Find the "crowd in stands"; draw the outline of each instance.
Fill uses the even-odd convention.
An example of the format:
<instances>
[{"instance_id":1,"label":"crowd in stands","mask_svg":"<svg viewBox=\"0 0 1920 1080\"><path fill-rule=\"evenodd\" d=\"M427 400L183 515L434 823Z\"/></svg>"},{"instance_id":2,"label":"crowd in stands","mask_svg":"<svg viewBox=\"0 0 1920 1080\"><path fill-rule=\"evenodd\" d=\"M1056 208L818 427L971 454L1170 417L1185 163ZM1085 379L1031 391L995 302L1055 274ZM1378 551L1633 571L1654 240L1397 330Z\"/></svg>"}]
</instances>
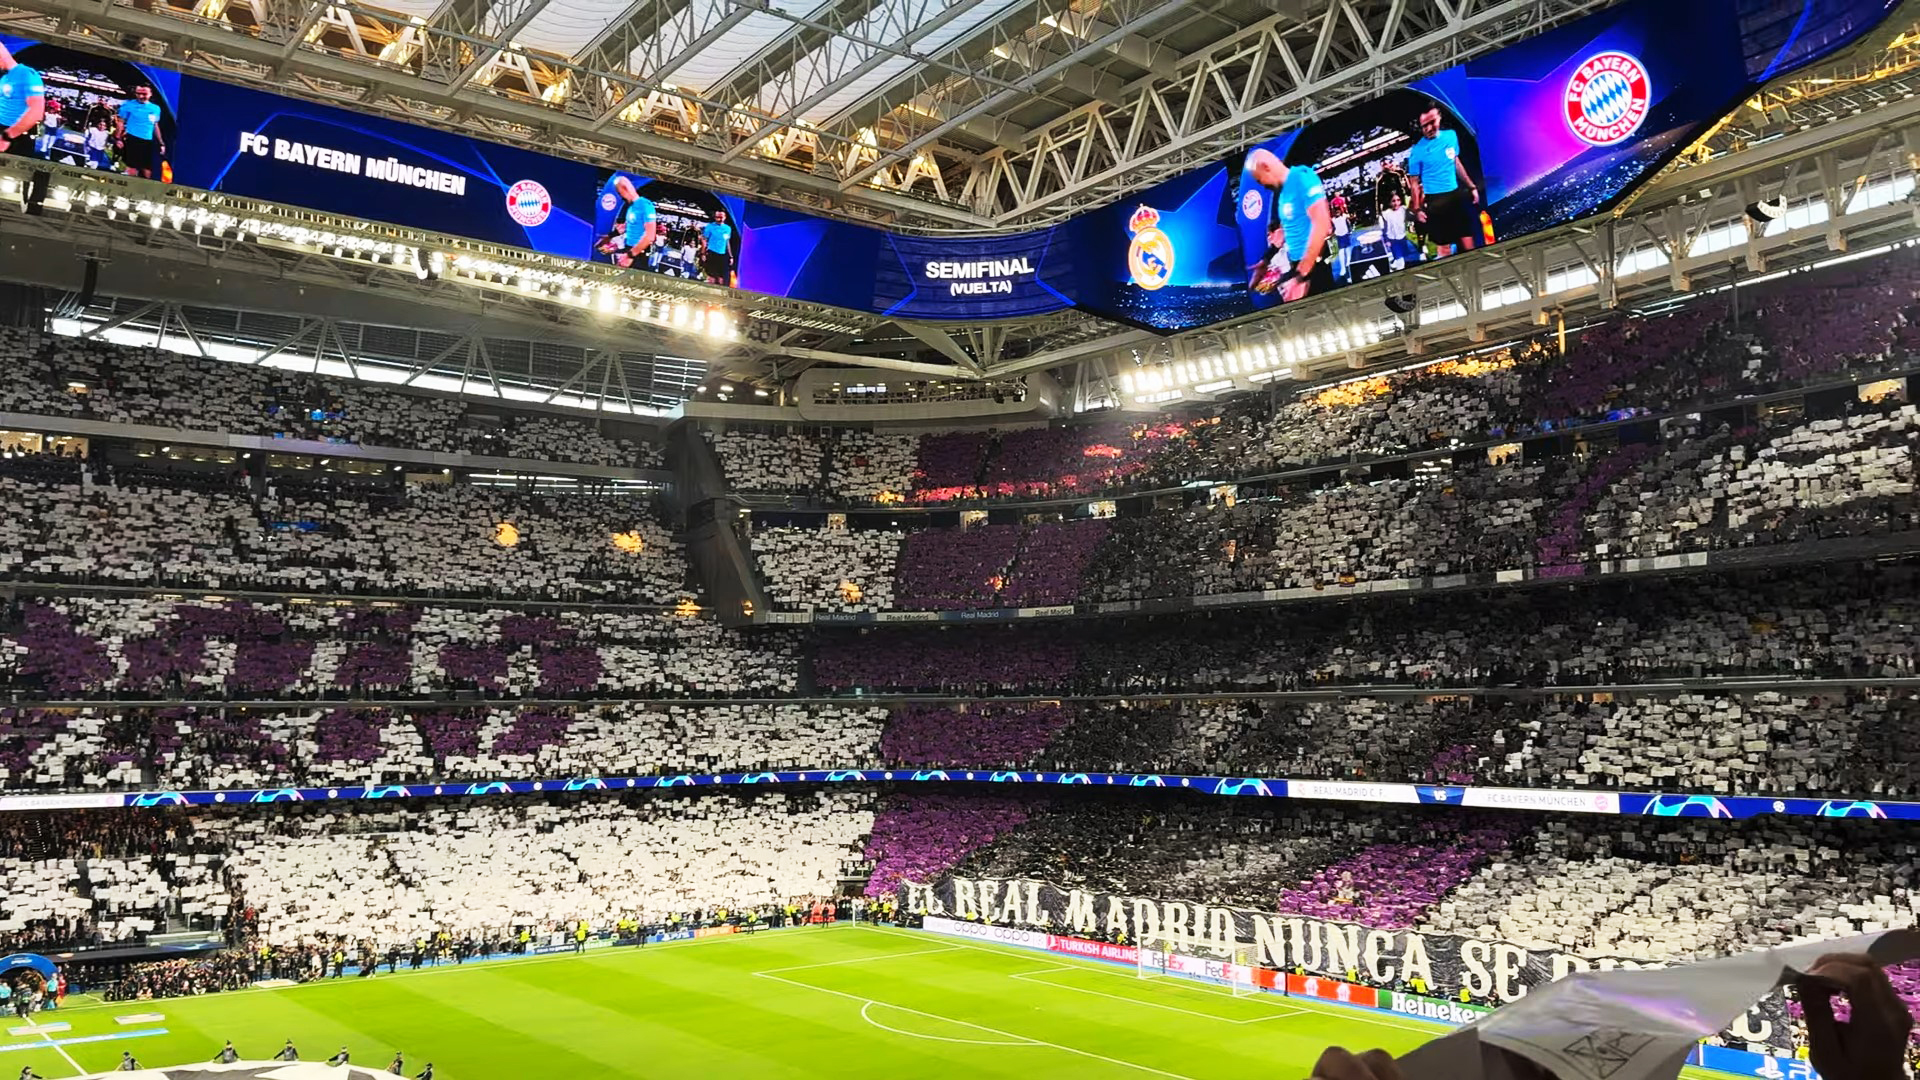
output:
<instances>
[{"instance_id":1,"label":"crowd in stands","mask_svg":"<svg viewBox=\"0 0 1920 1080\"><path fill-rule=\"evenodd\" d=\"M387 490L331 492L254 490L243 473L226 472L172 474L116 467L105 461L38 456L0 461L0 494L16 511L0 521L0 575L25 580L98 584L343 592L382 595L491 596L672 605L686 596L686 561L648 499L616 495L545 497L490 486L422 484Z\"/></svg>"},{"instance_id":2,"label":"crowd in stands","mask_svg":"<svg viewBox=\"0 0 1920 1080\"><path fill-rule=\"evenodd\" d=\"M1721 298L1704 298L1668 314L1612 319L1569 333L1565 355L1549 340L1531 341L1385 375L1352 379L1276 404L1247 398L1191 414L921 435L848 431L778 436L728 433L717 440L730 477L743 491L818 491L820 458L828 460L826 497L851 504L956 502L1068 497L1167 488L1202 479L1220 481L1426 450L1444 450L1659 414L1683 414L1699 406L1913 367L1920 257L1905 250L1884 258L1792 276L1743 292L1744 320ZM805 461L804 476L788 479L789 461Z\"/></svg>"},{"instance_id":3,"label":"crowd in stands","mask_svg":"<svg viewBox=\"0 0 1920 1080\"><path fill-rule=\"evenodd\" d=\"M423 784L460 781L647 776L861 766L875 763L886 711L877 707L712 705L697 707L625 703L584 706L540 706L286 709L231 707L8 709L0 712L0 789L159 790L165 791L247 789L302 786Z\"/></svg>"},{"instance_id":4,"label":"crowd in stands","mask_svg":"<svg viewBox=\"0 0 1920 1080\"><path fill-rule=\"evenodd\" d=\"M457 483L331 488L228 471L153 470L102 454L0 458L0 575L25 583L0 618L0 790L159 791L869 767L1187 773L1572 789L1802 794L1847 798L1920 796L1920 706L1904 687L1811 688L1791 680L1912 678L1920 564L1902 561L1690 574L1187 614L861 632L736 630L688 615L688 565L651 503L619 496L550 497ZM1589 955L1668 960L1914 922L1913 839L1897 822L1625 820L1183 797L1178 791L945 787L930 779L883 790L847 785L175 809L166 813L13 813L0 820L0 949L117 944L185 925L226 931L236 951L112 974L113 993L134 998L230 988L264 976L303 978L438 943L485 954L532 928L610 927L690 909L748 908L837 892L863 866L874 897L951 871L1509 940ZM1344 468L1162 500L1108 519L1019 514L918 531L757 528L751 550L777 609L947 611L1195 596L1661 556L1913 531L1916 410L1897 394L1770 412L1709 407L1748 394L1905 366L1919 255L1769 285L1739 327L1717 301L1587 329L1564 356L1535 343L1205 415L933 434L708 432L734 489L875 503L1079 497L1307 466ZM609 464L645 462L651 452L559 416L483 420L452 399L1 330L1 410ZM1642 421L1554 449L1459 449L1609 420ZM186 589L358 594L360 602L276 602L154 594ZM1726 677L1781 680L1760 689L1624 688L1619 684ZM900 691L972 698L875 704L853 695ZM1435 457L1369 468L1363 459L1425 448ZM1345 690L1265 699L1250 691Z\"/></svg>"},{"instance_id":5,"label":"crowd in stands","mask_svg":"<svg viewBox=\"0 0 1920 1080\"><path fill-rule=\"evenodd\" d=\"M1431 687L1612 685L1694 677L1909 677L1920 667L1910 643L1920 586L1911 563L1892 562L1616 581L1568 590L1499 590L1351 604L1319 604L1131 619L1097 618L1027 624L832 632L820 636L813 653L813 679L824 690L898 691L980 696L1015 694L1139 694L1178 691L1284 690L1376 686Z\"/></svg>"},{"instance_id":6,"label":"crowd in stands","mask_svg":"<svg viewBox=\"0 0 1920 1080\"><path fill-rule=\"evenodd\" d=\"M353 380L60 336L0 327L0 353L8 362L5 380L0 380L0 411L201 431L647 469L660 468L660 453L653 444L607 435L594 422L549 414L497 414L491 406L470 416L467 404L455 398L411 393Z\"/></svg>"},{"instance_id":7,"label":"crowd in stands","mask_svg":"<svg viewBox=\"0 0 1920 1080\"><path fill-rule=\"evenodd\" d=\"M918 435L849 429L838 432L830 451L826 490L836 496L859 504L879 504L904 501L905 493L912 489L916 458L920 440Z\"/></svg>"},{"instance_id":8,"label":"crowd in stands","mask_svg":"<svg viewBox=\"0 0 1920 1080\"><path fill-rule=\"evenodd\" d=\"M168 927L170 917L211 929L227 924L231 902L218 863L198 842L192 822L154 814L93 813L80 811L57 815L12 815L0 820L0 949L53 951L134 941Z\"/></svg>"},{"instance_id":9,"label":"crowd in stands","mask_svg":"<svg viewBox=\"0 0 1920 1080\"><path fill-rule=\"evenodd\" d=\"M734 489L744 491L812 492L820 490L825 478L826 453L820 441L803 432L766 433L750 430L732 430L722 433L708 429L703 432L718 457L725 477Z\"/></svg>"},{"instance_id":10,"label":"crowd in stands","mask_svg":"<svg viewBox=\"0 0 1920 1080\"><path fill-rule=\"evenodd\" d=\"M1574 453L1550 459L1429 461L1403 475L1312 478L1268 488L1243 489L1233 501L1195 494L1189 504L1103 520L922 529L906 533L784 528L755 554L777 605L790 608L877 610L870 598L892 565L891 597L901 610L943 610L1188 597L1523 569L1551 574L1588 562L1912 532L1916 526L1914 435L1920 428L1920 407L1857 405L1847 415L1768 428L1706 430L1701 420L1674 420L1660 442L1586 446ZM824 580L841 560L867 585L851 603Z\"/></svg>"},{"instance_id":11,"label":"crowd in stands","mask_svg":"<svg viewBox=\"0 0 1920 1080\"><path fill-rule=\"evenodd\" d=\"M77 945L121 941L161 929L169 915L185 915L275 949L330 948L336 943L409 946L421 936L496 936L513 928L590 923L596 930L702 907L746 907L838 893L842 864L859 857L873 820L869 793L812 789L789 793L554 796L485 803L414 802L335 808L286 804L221 812L129 812L134 830L161 831L131 838L116 817L76 815L65 825L38 815L16 816L4 824L10 839L33 846L27 856L0 859L7 892L0 896L0 932L8 943L38 944L28 934L56 926L74 931ZM105 859L94 850L119 839L152 853Z\"/></svg>"},{"instance_id":12,"label":"crowd in stands","mask_svg":"<svg viewBox=\"0 0 1920 1080\"><path fill-rule=\"evenodd\" d=\"M410 697L459 691L504 698L781 696L793 693L799 676L795 642L788 636L722 628L716 621L661 612L564 609L542 613L484 607L243 601L160 597L57 595L18 600L0 624L0 685L44 696L267 700L299 698Z\"/></svg>"},{"instance_id":13,"label":"crowd in stands","mask_svg":"<svg viewBox=\"0 0 1920 1080\"><path fill-rule=\"evenodd\" d=\"M769 600L780 610L885 611L897 607L894 591L895 569L901 553L903 534L884 530L814 529L776 526L754 529L750 544Z\"/></svg>"},{"instance_id":14,"label":"crowd in stands","mask_svg":"<svg viewBox=\"0 0 1920 1080\"><path fill-rule=\"evenodd\" d=\"M1477 815L1462 812L1251 805L1239 800L1161 797L1144 806L1137 793L982 795L976 810L954 810L951 829L922 837L920 870L989 878L1030 878L1127 896L1175 898L1394 929L1452 933L1599 958L1681 961L1818 937L1834 937L1912 924L1920 906L1907 832L1879 821L1717 823L1695 819L1602 820L1577 816ZM977 815L1009 814L1018 820L985 836L973 823Z\"/></svg>"}]
</instances>

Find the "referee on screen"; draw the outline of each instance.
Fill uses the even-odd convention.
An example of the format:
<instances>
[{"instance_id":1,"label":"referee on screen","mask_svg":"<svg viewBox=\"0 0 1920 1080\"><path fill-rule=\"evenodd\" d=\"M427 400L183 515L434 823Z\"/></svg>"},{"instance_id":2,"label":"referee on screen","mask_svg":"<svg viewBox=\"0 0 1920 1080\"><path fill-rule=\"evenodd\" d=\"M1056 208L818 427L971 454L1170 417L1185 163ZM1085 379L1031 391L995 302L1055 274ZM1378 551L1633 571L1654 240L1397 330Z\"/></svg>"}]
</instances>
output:
<instances>
[{"instance_id":1,"label":"referee on screen","mask_svg":"<svg viewBox=\"0 0 1920 1080\"><path fill-rule=\"evenodd\" d=\"M135 88L132 99L122 103L116 111L114 122L116 140L120 148L123 167L128 175L150 178L158 176L165 147L160 135L159 124L162 114L161 107L152 100L152 88L143 85Z\"/></svg>"},{"instance_id":2,"label":"referee on screen","mask_svg":"<svg viewBox=\"0 0 1920 1080\"><path fill-rule=\"evenodd\" d=\"M17 61L5 45L0 44L0 153L31 155L33 150L31 134L44 118L46 106L46 93L43 79L38 71Z\"/></svg>"},{"instance_id":3,"label":"referee on screen","mask_svg":"<svg viewBox=\"0 0 1920 1080\"><path fill-rule=\"evenodd\" d=\"M1407 162L1407 177L1412 190L1412 209L1426 239L1438 246L1440 256L1451 255L1457 244L1460 250L1473 250L1478 226L1480 192L1460 157L1458 132L1443 128L1439 107L1431 106L1418 117L1422 137L1411 150Z\"/></svg>"}]
</instances>

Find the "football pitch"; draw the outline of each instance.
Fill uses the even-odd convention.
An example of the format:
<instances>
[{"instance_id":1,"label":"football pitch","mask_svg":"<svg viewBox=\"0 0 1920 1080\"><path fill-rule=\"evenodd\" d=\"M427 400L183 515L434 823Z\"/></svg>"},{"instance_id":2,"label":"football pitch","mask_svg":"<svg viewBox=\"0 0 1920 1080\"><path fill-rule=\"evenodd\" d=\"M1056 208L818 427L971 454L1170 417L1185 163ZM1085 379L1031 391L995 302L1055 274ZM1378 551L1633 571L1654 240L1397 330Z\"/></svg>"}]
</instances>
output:
<instances>
[{"instance_id":1,"label":"football pitch","mask_svg":"<svg viewBox=\"0 0 1920 1080\"><path fill-rule=\"evenodd\" d=\"M41 1014L38 1022L72 1027L45 1035L7 1035L0 1043L0 1074L11 1077L23 1064L52 1079L112 1070L129 1050L148 1068L206 1061L231 1037L244 1059L267 1059L291 1037L305 1060L322 1060L345 1043L358 1066L383 1069L397 1049L404 1051L410 1075L432 1060L438 1080L753 1076L757 1078L1080 1077L1120 1080L1239 1080L1250 1075L1306 1076L1322 1048L1333 1043L1403 1053L1447 1029L1426 1022L1272 995L1236 999L1223 989L1176 978L1141 980L1128 968L887 928L840 925L456 966L180 999L83 1005Z\"/></svg>"}]
</instances>

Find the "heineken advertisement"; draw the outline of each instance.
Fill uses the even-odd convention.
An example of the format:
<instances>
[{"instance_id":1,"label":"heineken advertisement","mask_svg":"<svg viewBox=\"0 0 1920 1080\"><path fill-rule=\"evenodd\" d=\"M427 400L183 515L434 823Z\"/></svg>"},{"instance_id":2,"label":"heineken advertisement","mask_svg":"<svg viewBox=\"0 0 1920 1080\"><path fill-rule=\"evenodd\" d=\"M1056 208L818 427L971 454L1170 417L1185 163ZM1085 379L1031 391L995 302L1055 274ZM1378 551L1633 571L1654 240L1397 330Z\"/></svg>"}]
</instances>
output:
<instances>
[{"instance_id":1,"label":"heineken advertisement","mask_svg":"<svg viewBox=\"0 0 1920 1080\"><path fill-rule=\"evenodd\" d=\"M1419 1019L1459 1026L1472 1023L1493 1011L1492 1007L1437 999L1387 990L1379 993L1379 1009Z\"/></svg>"},{"instance_id":2,"label":"heineken advertisement","mask_svg":"<svg viewBox=\"0 0 1920 1080\"><path fill-rule=\"evenodd\" d=\"M1658 968L1665 963L1629 957L1587 958L1567 952L1457 934L1368 927L1360 924L1210 905L1198 902L1115 895L1027 879L984 879L950 876L931 884L905 883L901 890L901 909L980 925L983 931L1101 937L1131 943L1147 938L1168 939L1179 949L1225 956L1236 946L1253 945L1253 962L1261 967L1385 990L1411 985L1431 988L1434 998L1392 993L1381 996L1380 1006L1435 1021L1468 1023L1467 1011L1518 1000L1534 988L1577 971ZM1791 1050L1791 1029L1780 994L1762 999L1727 1032L1748 1043ZM1478 1006L1452 1001L1463 988Z\"/></svg>"}]
</instances>

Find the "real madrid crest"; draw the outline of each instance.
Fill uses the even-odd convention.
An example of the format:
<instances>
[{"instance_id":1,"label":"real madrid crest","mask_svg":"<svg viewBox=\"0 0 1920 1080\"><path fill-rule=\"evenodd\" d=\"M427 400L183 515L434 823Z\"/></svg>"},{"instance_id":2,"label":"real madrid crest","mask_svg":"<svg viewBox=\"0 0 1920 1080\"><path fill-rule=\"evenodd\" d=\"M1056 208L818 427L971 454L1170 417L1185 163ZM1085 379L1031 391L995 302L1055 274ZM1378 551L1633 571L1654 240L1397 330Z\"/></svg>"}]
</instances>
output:
<instances>
[{"instance_id":1,"label":"real madrid crest","mask_svg":"<svg viewBox=\"0 0 1920 1080\"><path fill-rule=\"evenodd\" d=\"M1133 236L1128 255L1128 263L1131 279L1140 288L1150 291L1157 290L1169 284L1175 260L1174 247L1169 237L1157 227L1160 217L1158 211L1142 204L1130 217L1128 227Z\"/></svg>"}]
</instances>

